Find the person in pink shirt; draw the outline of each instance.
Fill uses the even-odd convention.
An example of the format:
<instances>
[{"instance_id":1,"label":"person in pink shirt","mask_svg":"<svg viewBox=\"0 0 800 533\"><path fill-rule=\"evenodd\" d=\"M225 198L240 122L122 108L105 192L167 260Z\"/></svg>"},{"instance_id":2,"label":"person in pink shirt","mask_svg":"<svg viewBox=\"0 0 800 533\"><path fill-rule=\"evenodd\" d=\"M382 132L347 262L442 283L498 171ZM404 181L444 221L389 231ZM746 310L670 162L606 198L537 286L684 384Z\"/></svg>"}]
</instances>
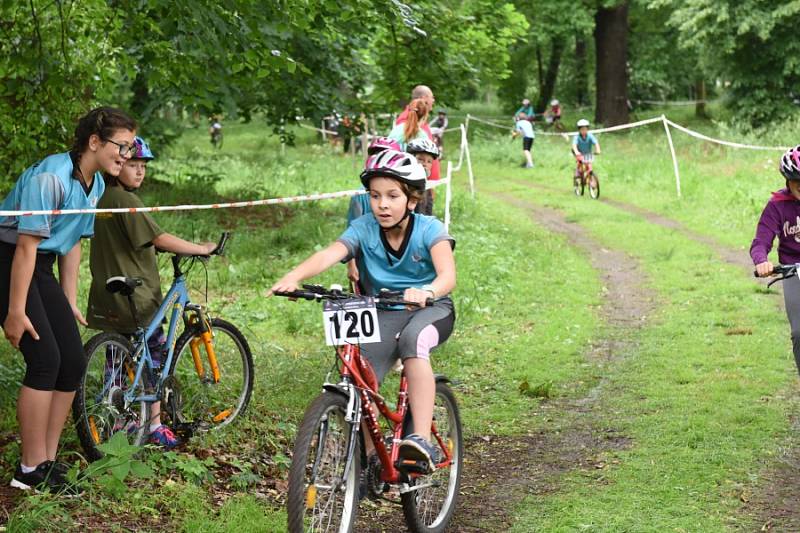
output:
<instances>
[{"instance_id":1,"label":"person in pink shirt","mask_svg":"<svg viewBox=\"0 0 800 533\"><path fill-rule=\"evenodd\" d=\"M411 101L421 99L425 101L427 109L433 109L435 98L432 91L428 86L422 85L418 85L412 90L411 97ZM428 180L435 181L440 179L440 165L439 160L435 160ZM395 120L395 126L406 122L409 111L408 105ZM429 139L433 141L433 135L427 121L420 125L421 129L425 132Z\"/></svg>"}]
</instances>

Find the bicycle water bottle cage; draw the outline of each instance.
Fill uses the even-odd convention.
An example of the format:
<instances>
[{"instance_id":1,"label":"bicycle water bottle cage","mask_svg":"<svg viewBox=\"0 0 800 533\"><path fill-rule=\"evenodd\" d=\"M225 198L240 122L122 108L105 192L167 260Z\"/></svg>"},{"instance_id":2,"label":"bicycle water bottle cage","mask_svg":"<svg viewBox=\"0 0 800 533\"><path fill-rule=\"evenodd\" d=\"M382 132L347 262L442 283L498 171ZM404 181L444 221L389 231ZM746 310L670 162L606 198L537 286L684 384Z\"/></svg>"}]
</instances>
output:
<instances>
[{"instance_id":1,"label":"bicycle water bottle cage","mask_svg":"<svg viewBox=\"0 0 800 533\"><path fill-rule=\"evenodd\" d=\"M141 278L130 278L122 276L116 276L109 278L106 282L106 287L107 291L113 294L115 293L119 293L125 296L129 296L132 295L136 288L142 285L143 282Z\"/></svg>"}]
</instances>

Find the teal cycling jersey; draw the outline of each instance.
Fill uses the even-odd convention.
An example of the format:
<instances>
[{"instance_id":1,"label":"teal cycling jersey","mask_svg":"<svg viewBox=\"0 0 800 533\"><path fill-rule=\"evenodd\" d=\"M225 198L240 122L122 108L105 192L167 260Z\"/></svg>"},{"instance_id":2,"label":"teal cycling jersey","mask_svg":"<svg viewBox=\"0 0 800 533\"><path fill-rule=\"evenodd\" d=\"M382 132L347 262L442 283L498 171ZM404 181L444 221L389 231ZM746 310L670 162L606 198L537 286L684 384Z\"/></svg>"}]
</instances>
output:
<instances>
[{"instance_id":1,"label":"teal cycling jersey","mask_svg":"<svg viewBox=\"0 0 800 533\"><path fill-rule=\"evenodd\" d=\"M434 281L436 274L430 251L432 247L442 241L448 241L455 247L455 241L446 231L443 223L434 217L411 213L409 217L409 232L399 251L390 251L388 245L384 242L383 231L374 216L363 216L353 221L338 239L348 249L348 255L343 262L356 258L363 284L367 294L376 295L383 289L400 291L413 287L419 288Z\"/></svg>"},{"instance_id":2,"label":"teal cycling jersey","mask_svg":"<svg viewBox=\"0 0 800 533\"><path fill-rule=\"evenodd\" d=\"M347 226L354 220L364 215L372 213L370 205L370 196L368 192L364 194L361 194L351 197L347 217Z\"/></svg>"},{"instance_id":3,"label":"teal cycling jersey","mask_svg":"<svg viewBox=\"0 0 800 533\"><path fill-rule=\"evenodd\" d=\"M44 210L94 209L106 188L100 172L95 173L91 188L86 190L81 181L73 176L74 162L70 153L62 153L49 156L25 170L0 206L1 210L35 211ZM95 214L79 214L75 215L37 215L0 217L0 241L12 244L16 244L18 233L37 236L43 239L39 244L38 251L62 255L66 255L81 238L93 236Z\"/></svg>"},{"instance_id":4,"label":"teal cycling jersey","mask_svg":"<svg viewBox=\"0 0 800 533\"><path fill-rule=\"evenodd\" d=\"M598 143L597 139L592 133L588 133L585 139L579 134L574 136L572 144L578 147L578 151L582 154L592 154L592 147Z\"/></svg>"},{"instance_id":5,"label":"teal cycling jersey","mask_svg":"<svg viewBox=\"0 0 800 533\"><path fill-rule=\"evenodd\" d=\"M396 141L400 145L402 150L405 151L409 142L413 140L429 139L428 135L421 126L416 136L407 140L406 141L404 129L406 124L404 122L393 127L387 137Z\"/></svg>"}]
</instances>

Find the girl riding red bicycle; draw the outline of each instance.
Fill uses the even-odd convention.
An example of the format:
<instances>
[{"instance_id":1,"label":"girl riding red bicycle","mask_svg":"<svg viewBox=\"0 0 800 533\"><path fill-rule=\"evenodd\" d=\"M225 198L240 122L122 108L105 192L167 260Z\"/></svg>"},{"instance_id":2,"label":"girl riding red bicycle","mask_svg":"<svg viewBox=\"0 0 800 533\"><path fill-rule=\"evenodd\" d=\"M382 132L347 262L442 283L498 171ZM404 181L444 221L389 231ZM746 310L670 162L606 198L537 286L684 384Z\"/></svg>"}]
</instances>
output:
<instances>
[{"instance_id":1,"label":"girl riding red bicycle","mask_svg":"<svg viewBox=\"0 0 800 533\"><path fill-rule=\"evenodd\" d=\"M433 470L437 461L437 450L430 442L436 384L430 361L430 352L445 341L452 332L455 319L453 303L449 296L456 284L456 272L453 251L455 241L437 218L413 213L425 189L426 174L413 155L387 149L370 157L361 176L362 183L369 191L371 209L374 216L364 216L353 221L339 239L323 250L314 254L272 286L270 293L296 291L302 281L321 273L337 263L356 259L367 295L378 295L382 289L402 291L404 300L418 304L420 308L381 310L378 314L382 342L362 346L362 351L374 368L380 382L398 358L402 359L408 382L409 403L413 416L413 432L402 440L399 447L400 459L427 464L429 472ZM435 299L432 305L425 305L430 298Z\"/></svg>"}]
</instances>

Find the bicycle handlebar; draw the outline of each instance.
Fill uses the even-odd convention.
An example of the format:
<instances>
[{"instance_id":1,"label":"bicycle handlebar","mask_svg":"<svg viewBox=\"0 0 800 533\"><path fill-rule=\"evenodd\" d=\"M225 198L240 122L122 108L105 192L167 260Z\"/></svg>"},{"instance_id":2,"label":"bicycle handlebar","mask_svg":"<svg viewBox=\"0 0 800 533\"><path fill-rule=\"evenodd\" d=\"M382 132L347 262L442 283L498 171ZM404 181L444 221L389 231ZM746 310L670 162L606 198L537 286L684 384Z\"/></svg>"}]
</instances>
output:
<instances>
[{"instance_id":1,"label":"bicycle handlebar","mask_svg":"<svg viewBox=\"0 0 800 533\"><path fill-rule=\"evenodd\" d=\"M776 278L767 283L767 287L770 287L776 283L792 277L796 276L799 264L795 264L791 265L774 265L771 276ZM754 277L759 277L758 272L753 270Z\"/></svg>"},{"instance_id":2,"label":"bicycle handlebar","mask_svg":"<svg viewBox=\"0 0 800 533\"><path fill-rule=\"evenodd\" d=\"M224 252L225 246L230 237L231 233L226 231L222 233L219 241L216 247L210 254L211 255L223 256Z\"/></svg>"},{"instance_id":3,"label":"bicycle handlebar","mask_svg":"<svg viewBox=\"0 0 800 533\"><path fill-rule=\"evenodd\" d=\"M318 301L323 300L329 300L333 301L360 298L364 298L364 295L358 295L338 289L327 289L321 285L303 284L303 290L284 292L279 291L272 293L276 296ZM403 291L396 291L382 290L378 297L374 298L376 304L393 305L402 305L422 307L420 303L407 301L402 298ZM427 305L432 305L435 301L432 297L425 300Z\"/></svg>"}]
</instances>

